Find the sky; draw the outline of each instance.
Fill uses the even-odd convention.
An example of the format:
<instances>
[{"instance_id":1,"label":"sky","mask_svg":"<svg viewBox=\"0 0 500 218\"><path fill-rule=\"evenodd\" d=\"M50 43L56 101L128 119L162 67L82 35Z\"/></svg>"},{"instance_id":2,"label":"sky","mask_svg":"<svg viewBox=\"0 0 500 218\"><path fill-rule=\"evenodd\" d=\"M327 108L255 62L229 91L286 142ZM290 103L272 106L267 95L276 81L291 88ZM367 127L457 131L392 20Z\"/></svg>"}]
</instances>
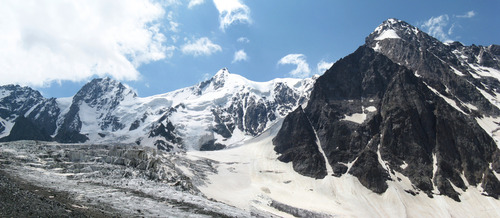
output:
<instances>
[{"instance_id":1,"label":"sky","mask_svg":"<svg viewBox=\"0 0 500 218\"><path fill-rule=\"evenodd\" d=\"M339 59L355 51L378 25L388 18L396 18L408 22L442 41L459 41L466 45L481 45L500 44L500 0L389 1L297 0L79 0L0 0L0 85L13 84L28 86L40 91L45 97L68 97L74 95L82 86L93 78L110 77L128 85L143 97L159 94L194 85L209 78L222 68L228 68L231 73L238 74L255 81L266 81L276 78L290 77L303 78L322 73Z\"/></svg>"}]
</instances>

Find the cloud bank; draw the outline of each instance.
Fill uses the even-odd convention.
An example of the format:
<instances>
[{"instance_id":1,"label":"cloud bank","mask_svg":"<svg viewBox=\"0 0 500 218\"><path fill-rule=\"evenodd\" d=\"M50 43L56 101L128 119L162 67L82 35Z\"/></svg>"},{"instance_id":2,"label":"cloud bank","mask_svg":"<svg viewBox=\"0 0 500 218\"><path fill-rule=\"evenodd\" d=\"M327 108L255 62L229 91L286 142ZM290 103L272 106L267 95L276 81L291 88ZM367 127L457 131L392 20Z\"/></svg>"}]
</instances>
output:
<instances>
[{"instance_id":1,"label":"cloud bank","mask_svg":"<svg viewBox=\"0 0 500 218\"><path fill-rule=\"evenodd\" d=\"M161 4L155 1L145 0L122 0L118 1L110 0L64 1L41 0L11 1L3 1L0 10L0 20L9 22L0 22L0 84L13 83L36 86L46 86L55 81L67 80L72 81L81 81L93 76L110 76L120 80L136 80L139 76L137 69L140 65L163 59L171 55L175 48L166 44L166 38L160 31L160 21L165 15L164 7L170 3L166 1Z\"/></svg>"}]
</instances>

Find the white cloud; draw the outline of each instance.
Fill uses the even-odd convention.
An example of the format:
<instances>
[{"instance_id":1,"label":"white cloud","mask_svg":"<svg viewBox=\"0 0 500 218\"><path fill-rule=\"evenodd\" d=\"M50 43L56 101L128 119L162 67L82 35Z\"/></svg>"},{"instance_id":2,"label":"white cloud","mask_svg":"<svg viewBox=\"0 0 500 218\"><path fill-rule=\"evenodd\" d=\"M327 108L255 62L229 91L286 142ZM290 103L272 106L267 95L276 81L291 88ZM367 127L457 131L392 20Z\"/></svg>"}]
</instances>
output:
<instances>
[{"instance_id":1,"label":"white cloud","mask_svg":"<svg viewBox=\"0 0 500 218\"><path fill-rule=\"evenodd\" d=\"M472 18L477 14L473 11L470 11L462 15L456 15L448 16L447 14L441 15L437 17L432 17L428 20L424 22L420 25L424 30L434 37L444 42L448 42L452 41L451 36L454 32L457 27L461 29L461 26L458 18ZM448 28L450 22L451 26Z\"/></svg>"},{"instance_id":2,"label":"white cloud","mask_svg":"<svg viewBox=\"0 0 500 218\"><path fill-rule=\"evenodd\" d=\"M241 37L237 39L237 42L244 43L248 43L251 41L247 38L245 37Z\"/></svg>"},{"instance_id":3,"label":"white cloud","mask_svg":"<svg viewBox=\"0 0 500 218\"><path fill-rule=\"evenodd\" d=\"M333 64L333 62L327 62L323 60L321 60L317 65L317 72L318 74L322 74L326 72L325 71L329 69Z\"/></svg>"},{"instance_id":4,"label":"white cloud","mask_svg":"<svg viewBox=\"0 0 500 218\"><path fill-rule=\"evenodd\" d=\"M471 18L475 16L475 12L474 11L470 11L468 12L463 15L458 15L455 17L462 18Z\"/></svg>"},{"instance_id":5,"label":"white cloud","mask_svg":"<svg viewBox=\"0 0 500 218\"><path fill-rule=\"evenodd\" d=\"M232 63L234 63L240 61L245 61L249 58L248 57L244 50L242 49L237 51L236 51L234 55L234 57Z\"/></svg>"},{"instance_id":6,"label":"white cloud","mask_svg":"<svg viewBox=\"0 0 500 218\"><path fill-rule=\"evenodd\" d=\"M243 4L241 0L213 0L214 3L218 11L219 11L220 29L224 31L228 27L232 24L236 22L245 23L251 23L250 13L250 9L247 5Z\"/></svg>"},{"instance_id":7,"label":"white cloud","mask_svg":"<svg viewBox=\"0 0 500 218\"><path fill-rule=\"evenodd\" d=\"M444 42L449 41L450 41L449 35L446 33L449 32L444 30L447 26L449 21L449 17L445 14L446 15L441 15L437 17L432 17L428 20L424 22L424 24L420 26L425 29L429 34L435 37Z\"/></svg>"},{"instance_id":8,"label":"white cloud","mask_svg":"<svg viewBox=\"0 0 500 218\"><path fill-rule=\"evenodd\" d=\"M188 6L189 9L192 9L193 7L204 3L204 0L190 0Z\"/></svg>"},{"instance_id":9,"label":"white cloud","mask_svg":"<svg viewBox=\"0 0 500 218\"><path fill-rule=\"evenodd\" d=\"M179 23L174 20L174 18L173 11L170 11L167 16L167 21L168 19L170 27L169 30L173 32L177 32L179 31L178 26L179 28Z\"/></svg>"},{"instance_id":10,"label":"white cloud","mask_svg":"<svg viewBox=\"0 0 500 218\"><path fill-rule=\"evenodd\" d=\"M289 76L303 78L310 76L311 71L307 62L306 63L306 59L305 55L301 54L288 54L279 60L278 63L279 65L290 64L296 65L296 69L295 69L288 73L291 75Z\"/></svg>"},{"instance_id":11,"label":"white cloud","mask_svg":"<svg viewBox=\"0 0 500 218\"><path fill-rule=\"evenodd\" d=\"M85 80L94 75L101 76L107 75L120 80L134 80L139 78L139 72L135 69L143 64L162 59L171 55L175 47L165 45L166 37L160 32L158 23L165 14L165 8L171 1L160 3L147 0L99 0L75 1L32 0L21 1L13 0L2 1L0 9L0 46L0 84L14 83L37 86L45 86L54 81L68 80L73 81L80 81Z\"/></svg>"},{"instance_id":12,"label":"white cloud","mask_svg":"<svg viewBox=\"0 0 500 218\"><path fill-rule=\"evenodd\" d=\"M212 55L212 54L223 50L222 49L220 45L214 44L211 40L206 37L203 37L198 39L193 42L190 41L182 46L181 49L182 53L191 55L195 56L199 56L203 55L207 56Z\"/></svg>"}]
</instances>

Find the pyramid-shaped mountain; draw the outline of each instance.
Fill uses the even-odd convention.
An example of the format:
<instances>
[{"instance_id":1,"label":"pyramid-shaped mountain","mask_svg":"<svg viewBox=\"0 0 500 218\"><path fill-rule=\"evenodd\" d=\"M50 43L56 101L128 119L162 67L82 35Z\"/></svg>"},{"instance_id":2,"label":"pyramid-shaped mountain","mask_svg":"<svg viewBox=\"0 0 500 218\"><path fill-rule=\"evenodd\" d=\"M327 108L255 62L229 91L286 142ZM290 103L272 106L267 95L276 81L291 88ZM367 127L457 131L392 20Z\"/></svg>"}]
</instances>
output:
<instances>
[{"instance_id":1,"label":"pyramid-shaped mountain","mask_svg":"<svg viewBox=\"0 0 500 218\"><path fill-rule=\"evenodd\" d=\"M483 190L483 194L498 198L500 191L500 151L497 138L499 106L496 99L500 75L498 46L464 46L459 43L445 44L403 21L391 18L380 25L355 52L336 62L315 84L306 108L298 108L286 117L281 129L273 141L280 160L293 163L293 169L303 175L318 178L329 176L341 176L346 173L356 176L363 185L377 193L386 192L389 180L401 182L403 177L408 178L413 187L406 192L427 194L430 198L436 194L444 194L460 202L460 193L473 186Z\"/></svg>"}]
</instances>

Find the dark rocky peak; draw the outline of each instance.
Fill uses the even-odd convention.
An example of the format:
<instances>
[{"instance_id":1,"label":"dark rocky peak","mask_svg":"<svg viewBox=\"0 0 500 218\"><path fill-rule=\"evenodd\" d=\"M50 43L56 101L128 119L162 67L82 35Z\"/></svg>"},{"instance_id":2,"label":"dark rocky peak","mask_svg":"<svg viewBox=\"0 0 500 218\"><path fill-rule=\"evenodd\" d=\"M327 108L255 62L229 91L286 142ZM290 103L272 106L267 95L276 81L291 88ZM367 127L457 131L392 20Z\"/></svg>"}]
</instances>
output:
<instances>
[{"instance_id":1,"label":"dark rocky peak","mask_svg":"<svg viewBox=\"0 0 500 218\"><path fill-rule=\"evenodd\" d=\"M407 48L419 52L427 50L436 50L438 51L446 49L446 46L440 41L408 23L397 19L392 18L385 21L374 30L365 40L366 44L371 47L375 50L381 52L385 54L389 52L388 50L391 44L404 44L410 47ZM412 58L410 57L401 57L404 58ZM399 63L398 61L395 62Z\"/></svg>"},{"instance_id":2,"label":"dark rocky peak","mask_svg":"<svg viewBox=\"0 0 500 218\"><path fill-rule=\"evenodd\" d=\"M416 27L404 21L392 18L385 21L376 28L366 39L367 44L378 41L399 39L400 40L416 42L420 43L424 46L433 46L441 44L438 40L430 36Z\"/></svg>"},{"instance_id":3,"label":"dark rocky peak","mask_svg":"<svg viewBox=\"0 0 500 218\"><path fill-rule=\"evenodd\" d=\"M436 90L442 95L451 99L464 111L472 113L464 104L474 105L481 114L489 116L496 116L500 115L500 110L489 102L477 89L477 87L492 93L495 89L500 88L500 83L491 80L487 78L479 78L483 84L492 84L488 87L486 87L476 80L478 76L468 73L474 69L469 65L472 63L494 67L498 66L500 57L496 56L485 47L471 46L464 46L460 42L447 43L443 43L433 37L413 26L405 22L394 19L389 19L376 28L375 31L366 38L366 45L389 58L394 62L406 67L414 72L416 76L421 78L426 84ZM497 51L497 46L491 46L490 50Z\"/></svg>"},{"instance_id":4,"label":"dark rocky peak","mask_svg":"<svg viewBox=\"0 0 500 218\"><path fill-rule=\"evenodd\" d=\"M73 103L75 103L83 101L91 106L101 105L108 105L112 108L119 104L120 101L124 100L127 96L135 98L137 95L133 90L119 82L108 77L104 78L97 78L84 85L76 94L73 99Z\"/></svg>"},{"instance_id":5,"label":"dark rocky peak","mask_svg":"<svg viewBox=\"0 0 500 218\"><path fill-rule=\"evenodd\" d=\"M293 163L294 169L302 175L320 178L324 175L330 176L329 165L334 177L348 173L358 178L361 184L377 193L384 193L388 187L387 180L399 181L397 173L404 175L410 180L414 187L411 191L428 195L441 194L460 201L460 189L464 192L468 188L465 184L482 187L487 195L497 198L500 193L498 179L493 176L493 171L500 172L499 161L500 151L491 137L478 125L473 116L469 116L450 105L444 98L411 70L406 67L396 63L384 55L364 45L350 55L338 61L322 76L316 82L307 106L303 111L300 107L286 117L278 134L273 140L275 151L279 153L281 161ZM323 155L327 167L319 167Z\"/></svg>"},{"instance_id":6,"label":"dark rocky peak","mask_svg":"<svg viewBox=\"0 0 500 218\"><path fill-rule=\"evenodd\" d=\"M0 86L0 92L1 96L9 95L15 97L24 97L43 98L41 94L37 91L32 89L32 88L26 86L14 85L11 84L9 85Z\"/></svg>"},{"instance_id":7,"label":"dark rocky peak","mask_svg":"<svg viewBox=\"0 0 500 218\"><path fill-rule=\"evenodd\" d=\"M27 103L26 101L31 99L36 100L40 100L45 98L38 91L34 90L31 88L26 86L24 87L17 85L6 85L4 86L0 86L0 100L3 101L8 101L12 103Z\"/></svg>"},{"instance_id":8,"label":"dark rocky peak","mask_svg":"<svg viewBox=\"0 0 500 218\"><path fill-rule=\"evenodd\" d=\"M38 91L34 90L29 87L22 87L18 85L7 85L3 86L0 86L0 104L2 107L0 110L0 117L5 118L11 117L13 115L23 115L27 112L34 106L46 100Z\"/></svg>"}]
</instances>

